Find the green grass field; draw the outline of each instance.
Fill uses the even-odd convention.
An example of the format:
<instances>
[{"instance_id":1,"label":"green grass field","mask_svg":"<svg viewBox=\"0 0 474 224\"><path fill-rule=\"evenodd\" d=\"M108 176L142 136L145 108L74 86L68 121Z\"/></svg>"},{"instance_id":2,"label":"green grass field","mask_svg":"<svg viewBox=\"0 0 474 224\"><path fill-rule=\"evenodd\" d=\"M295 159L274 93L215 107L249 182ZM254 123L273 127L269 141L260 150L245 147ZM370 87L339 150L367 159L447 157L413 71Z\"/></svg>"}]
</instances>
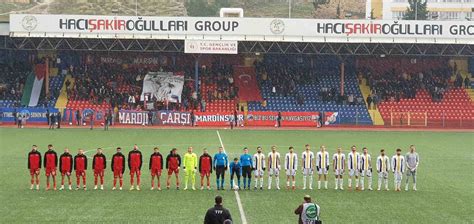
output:
<instances>
[{"instance_id":1,"label":"green grass field","mask_svg":"<svg viewBox=\"0 0 474 224\"><path fill-rule=\"evenodd\" d=\"M400 147L406 152L409 144L416 144L421 161L418 172L418 191L400 192L361 192L335 191L333 175L329 180L329 190L299 190L289 192L285 190L241 191L240 196L247 223L296 223L297 217L293 212L305 194L310 194L321 207L321 216L325 223L473 223L474 175L474 132L465 133L431 132L418 131L414 132L296 131L219 130L224 146L230 157L237 156L245 145L254 153L257 146L261 145L267 154L271 145L277 145L282 156L290 145L295 146L300 156L305 143L311 144L314 152L322 143L326 145L332 156L337 146L343 146L345 154L351 145L369 148L374 164L380 147L387 149L392 157L395 148ZM221 194L224 198L224 206L230 210L236 223L242 223L234 191L190 191L164 190L160 192L149 190L150 177L145 163L142 175L142 191L111 191L112 174L107 166L106 191L94 191L92 170L88 170L88 191L44 192L45 180L43 169L41 180L42 188L39 192L29 190L29 173L26 168L28 152L33 144L37 144L43 155L48 143L54 144L59 156L64 147L69 147L75 154L78 147L91 150L102 147L108 157L108 166L115 147L120 146L128 152L134 144L139 144L146 163L154 145L159 146L165 155L171 147L178 147L182 155L188 146L193 146L197 154L201 154L201 148L207 147L213 155L220 143L216 130L164 130L118 129L105 132L101 130L67 129L50 131L43 129L15 129L1 128L0 133L0 223L72 222L105 223L202 223L205 211L212 206L214 195ZM301 189L302 175L298 171L297 184ZM128 190L130 178L126 174L124 184ZM393 189L393 175L390 175L390 188ZM87 155L91 157L95 151L89 151ZM286 183L281 176L281 186ZM227 173L226 182L228 187L229 177ZM211 183L215 186L214 177Z\"/></svg>"}]
</instances>

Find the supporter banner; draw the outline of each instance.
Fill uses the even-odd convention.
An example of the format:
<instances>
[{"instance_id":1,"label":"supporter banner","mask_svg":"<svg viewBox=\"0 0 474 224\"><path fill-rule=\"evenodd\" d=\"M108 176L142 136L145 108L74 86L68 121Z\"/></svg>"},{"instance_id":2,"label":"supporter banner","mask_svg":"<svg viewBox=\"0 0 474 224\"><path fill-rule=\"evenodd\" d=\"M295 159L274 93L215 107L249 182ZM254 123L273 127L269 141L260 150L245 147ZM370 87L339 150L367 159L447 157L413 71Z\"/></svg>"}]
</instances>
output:
<instances>
[{"instance_id":1,"label":"supporter banner","mask_svg":"<svg viewBox=\"0 0 474 224\"><path fill-rule=\"evenodd\" d=\"M143 83L143 88L140 101L145 101L145 94L150 94L151 99L146 100L148 101L155 98L159 101L163 101L167 100L170 102L181 102L181 94L183 89L184 81L184 74L181 72L175 74L171 72L149 72L145 77Z\"/></svg>"},{"instance_id":2,"label":"supporter banner","mask_svg":"<svg viewBox=\"0 0 474 224\"><path fill-rule=\"evenodd\" d=\"M18 117L18 114L22 116L26 116L27 120L27 124L28 122L37 123L47 123L47 118L46 116L48 108L1 108L1 116L2 122L6 123L15 122L15 113ZM49 113L51 114L55 114L59 111L58 110L54 108L49 108Z\"/></svg>"},{"instance_id":3,"label":"supporter banner","mask_svg":"<svg viewBox=\"0 0 474 224\"><path fill-rule=\"evenodd\" d=\"M327 125L335 124L337 121L338 112L325 112L324 115L325 119L324 124Z\"/></svg>"},{"instance_id":4,"label":"supporter banner","mask_svg":"<svg viewBox=\"0 0 474 224\"><path fill-rule=\"evenodd\" d=\"M119 114L119 123L122 124L129 124L148 125L148 120L149 122L148 116L148 112L146 111L134 111L122 110L118 112Z\"/></svg>"},{"instance_id":5,"label":"supporter banner","mask_svg":"<svg viewBox=\"0 0 474 224\"><path fill-rule=\"evenodd\" d=\"M195 115L195 124L198 126L230 126L230 122L235 120L234 119L234 114L231 112L226 113L212 112L196 112ZM241 113L237 115L238 123L241 124L244 119L244 117Z\"/></svg>"},{"instance_id":6,"label":"supporter banner","mask_svg":"<svg viewBox=\"0 0 474 224\"><path fill-rule=\"evenodd\" d=\"M416 21L402 20L398 21L388 20L328 20L306 19L264 18L243 18L189 17L146 17L124 16L84 15L51 15L29 14L10 14L10 36L68 37L81 38L89 37L138 39L136 38L173 39L177 40L192 39L252 41L317 42L388 42L405 43L409 42L436 43L474 43L474 24L470 21Z\"/></svg>"},{"instance_id":7,"label":"supporter banner","mask_svg":"<svg viewBox=\"0 0 474 224\"><path fill-rule=\"evenodd\" d=\"M238 42L236 41L228 41L222 40L218 41L212 40L185 40L185 47L184 52L187 53L210 54L238 54Z\"/></svg>"},{"instance_id":8,"label":"supporter banner","mask_svg":"<svg viewBox=\"0 0 474 224\"><path fill-rule=\"evenodd\" d=\"M319 117L319 112L281 112L281 126L317 126L317 120ZM262 111L261 112L255 111L249 111L247 117L247 126L278 126L278 112L274 112Z\"/></svg>"},{"instance_id":9,"label":"supporter banner","mask_svg":"<svg viewBox=\"0 0 474 224\"><path fill-rule=\"evenodd\" d=\"M132 57L123 55L119 56L115 55L113 56L105 56L97 57L97 62L105 64L115 64L120 65L124 64L137 65L167 65L168 60L166 56L152 57L140 56Z\"/></svg>"},{"instance_id":10,"label":"supporter banner","mask_svg":"<svg viewBox=\"0 0 474 224\"><path fill-rule=\"evenodd\" d=\"M189 112L169 111L156 111L155 114L154 124L163 125L175 125L190 126L192 122L191 121L191 113Z\"/></svg>"}]
</instances>

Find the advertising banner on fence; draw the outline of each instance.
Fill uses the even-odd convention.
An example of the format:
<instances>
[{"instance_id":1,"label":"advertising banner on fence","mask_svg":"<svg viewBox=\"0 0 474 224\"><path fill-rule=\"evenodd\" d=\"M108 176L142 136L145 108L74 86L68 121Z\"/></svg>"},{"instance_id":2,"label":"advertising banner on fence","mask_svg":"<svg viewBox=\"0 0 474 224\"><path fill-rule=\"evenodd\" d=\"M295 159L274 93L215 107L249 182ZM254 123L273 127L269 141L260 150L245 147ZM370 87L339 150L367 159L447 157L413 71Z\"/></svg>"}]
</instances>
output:
<instances>
[{"instance_id":1,"label":"advertising banner on fence","mask_svg":"<svg viewBox=\"0 0 474 224\"><path fill-rule=\"evenodd\" d=\"M148 125L149 120L148 117L148 112L146 111L136 111L122 110L118 112L119 114L118 119L120 124Z\"/></svg>"},{"instance_id":2,"label":"advertising banner on fence","mask_svg":"<svg viewBox=\"0 0 474 224\"><path fill-rule=\"evenodd\" d=\"M59 111L58 110L54 108L48 108L50 109L44 108L1 108L1 118L3 123L7 123L12 122L12 124L15 120L15 115L26 116L27 122L39 123L44 122L46 125L47 121L47 111L49 110L50 115L51 114L55 114Z\"/></svg>"},{"instance_id":3,"label":"advertising banner on fence","mask_svg":"<svg viewBox=\"0 0 474 224\"><path fill-rule=\"evenodd\" d=\"M85 125L90 124L91 119L91 115L93 116L93 120L95 125L97 125L102 124L105 120L105 116L107 112L106 110L85 109L77 110L73 110L68 108L64 110L63 115L63 120L72 125L72 124L77 125Z\"/></svg>"},{"instance_id":4,"label":"advertising banner on fence","mask_svg":"<svg viewBox=\"0 0 474 224\"><path fill-rule=\"evenodd\" d=\"M184 52L186 53L209 54L238 54L238 43L237 41L219 40L220 41L212 40L185 40L185 48Z\"/></svg>"},{"instance_id":5,"label":"advertising banner on fence","mask_svg":"<svg viewBox=\"0 0 474 224\"><path fill-rule=\"evenodd\" d=\"M246 41L324 42L387 42L404 43L415 41L433 43L472 43L474 34L474 24L470 21L385 20L365 20L315 19L261 18L181 17L163 17L99 15L52 15L30 14L10 14L10 34L14 37L27 36L89 38L118 38L135 39L139 38L154 39L172 39L176 40L195 39Z\"/></svg>"},{"instance_id":6,"label":"advertising banner on fence","mask_svg":"<svg viewBox=\"0 0 474 224\"><path fill-rule=\"evenodd\" d=\"M149 72L145 77L143 83L143 89L140 100L143 101L145 100L145 95L149 95L150 99L146 100L149 101L155 98L159 101L163 101L167 100L170 102L181 102L181 96L183 88L184 82L184 73L160 72Z\"/></svg>"},{"instance_id":7,"label":"advertising banner on fence","mask_svg":"<svg viewBox=\"0 0 474 224\"><path fill-rule=\"evenodd\" d=\"M324 124L327 125L335 124L337 120L338 116L338 112L325 112L324 114L325 119Z\"/></svg>"},{"instance_id":8,"label":"advertising banner on fence","mask_svg":"<svg viewBox=\"0 0 474 224\"><path fill-rule=\"evenodd\" d=\"M281 126L316 126L318 117L319 119L319 112L281 112ZM247 117L247 126L278 126L278 112L274 112L262 111L259 112L255 111L249 111Z\"/></svg>"},{"instance_id":9,"label":"advertising banner on fence","mask_svg":"<svg viewBox=\"0 0 474 224\"><path fill-rule=\"evenodd\" d=\"M155 114L154 125L173 125L190 126L192 122L191 121L191 114L190 112L170 111L158 111L153 114Z\"/></svg>"},{"instance_id":10,"label":"advertising banner on fence","mask_svg":"<svg viewBox=\"0 0 474 224\"><path fill-rule=\"evenodd\" d=\"M169 125L188 126L192 125L193 121L192 112L166 111L153 111L153 125ZM194 122L196 126L230 126L230 123L235 121L234 113L230 112L194 112ZM247 126L273 126L277 125L278 112L265 112L249 111L246 117L241 113L237 113L237 125L245 124ZM281 123L282 126L288 126L315 127L319 118L319 112L282 112L281 115L282 118ZM148 111L131 111L121 110L119 113L119 124L129 124L148 125L150 121L149 118ZM332 117L337 116L337 113L331 113ZM327 114L331 112L326 112Z\"/></svg>"},{"instance_id":11,"label":"advertising banner on fence","mask_svg":"<svg viewBox=\"0 0 474 224\"><path fill-rule=\"evenodd\" d=\"M221 113L217 112L196 112L195 115L195 122L197 126L230 126L230 122L235 120L234 118L234 114L231 112L226 113L224 112ZM238 114L237 116L237 120L239 124L241 124L244 118L243 114Z\"/></svg>"}]
</instances>

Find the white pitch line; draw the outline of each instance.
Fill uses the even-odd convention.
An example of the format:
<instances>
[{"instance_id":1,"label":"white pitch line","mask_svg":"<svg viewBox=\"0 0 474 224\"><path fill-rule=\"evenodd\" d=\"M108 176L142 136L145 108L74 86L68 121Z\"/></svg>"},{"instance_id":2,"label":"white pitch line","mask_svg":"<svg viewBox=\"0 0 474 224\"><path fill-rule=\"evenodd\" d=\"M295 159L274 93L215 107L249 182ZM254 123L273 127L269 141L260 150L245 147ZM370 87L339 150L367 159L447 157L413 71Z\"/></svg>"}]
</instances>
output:
<instances>
[{"instance_id":1,"label":"white pitch line","mask_svg":"<svg viewBox=\"0 0 474 224\"><path fill-rule=\"evenodd\" d=\"M235 193L236 199L240 214L242 224L247 224L246 216L245 215L241 201L240 196L238 192L239 191L234 191ZM219 139L221 146L225 153L225 148L219 132L220 131L216 130L217 135Z\"/></svg>"}]
</instances>

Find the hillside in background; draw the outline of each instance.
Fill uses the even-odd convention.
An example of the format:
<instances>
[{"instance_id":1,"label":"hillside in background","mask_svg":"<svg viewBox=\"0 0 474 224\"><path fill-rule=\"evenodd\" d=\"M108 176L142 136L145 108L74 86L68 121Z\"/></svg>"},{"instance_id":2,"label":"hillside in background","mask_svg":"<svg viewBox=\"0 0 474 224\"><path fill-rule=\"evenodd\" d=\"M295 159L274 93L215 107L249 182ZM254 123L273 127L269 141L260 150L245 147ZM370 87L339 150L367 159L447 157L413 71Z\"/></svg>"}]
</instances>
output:
<instances>
[{"instance_id":1,"label":"hillside in background","mask_svg":"<svg viewBox=\"0 0 474 224\"><path fill-rule=\"evenodd\" d=\"M136 11L140 16L218 16L219 9L223 7L234 7L243 8L245 17L288 17L288 0L1 0L6 2L0 4L0 21L7 21L9 13L65 14L113 15L135 15ZM322 0L293 0L292 11L292 18L323 18L327 19L342 18L348 13L352 14L352 18L364 18L365 14L365 0L327 0L317 6L312 2Z\"/></svg>"}]
</instances>

